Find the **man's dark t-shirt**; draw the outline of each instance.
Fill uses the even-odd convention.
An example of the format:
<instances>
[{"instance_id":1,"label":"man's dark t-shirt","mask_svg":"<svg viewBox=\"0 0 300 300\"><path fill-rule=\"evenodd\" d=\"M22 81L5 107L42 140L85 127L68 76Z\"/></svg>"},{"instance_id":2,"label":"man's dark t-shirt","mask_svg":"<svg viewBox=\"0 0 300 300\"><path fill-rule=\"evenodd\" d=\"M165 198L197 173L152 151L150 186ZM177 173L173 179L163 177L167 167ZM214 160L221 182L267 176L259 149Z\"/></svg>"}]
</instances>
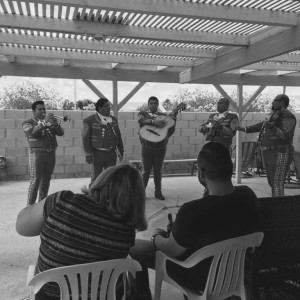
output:
<instances>
[{"instance_id":1,"label":"man's dark t-shirt","mask_svg":"<svg viewBox=\"0 0 300 300\"><path fill-rule=\"evenodd\" d=\"M248 186L237 186L233 193L221 196L210 195L200 199L191 201L182 205L177 214L172 230L173 237L180 246L188 249L180 259L184 260L197 250L203 247L223 240L240 236L256 232L259 213L259 206L257 198L254 192ZM170 262L167 265L167 269L172 278L189 288L195 290L203 290L209 269L211 258L190 269L184 269L175 265Z\"/></svg>"}]
</instances>

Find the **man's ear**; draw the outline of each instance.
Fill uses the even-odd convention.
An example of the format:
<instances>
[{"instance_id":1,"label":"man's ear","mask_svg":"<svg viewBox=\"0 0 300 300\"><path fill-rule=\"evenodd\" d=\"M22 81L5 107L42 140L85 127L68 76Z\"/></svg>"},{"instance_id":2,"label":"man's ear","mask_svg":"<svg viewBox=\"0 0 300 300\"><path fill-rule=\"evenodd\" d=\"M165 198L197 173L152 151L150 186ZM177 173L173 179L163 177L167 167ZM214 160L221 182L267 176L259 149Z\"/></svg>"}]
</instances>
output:
<instances>
[{"instance_id":1,"label":"man's ear","mask_svg":"<svg viewBox=\"0 0 300 300\"><path fill-rule=\"evenodd\" d=\"M205 180L206 173L206 169L204 168L198 168L198 179L201 183L204 179Z\"/></svg>"}]
</instances>

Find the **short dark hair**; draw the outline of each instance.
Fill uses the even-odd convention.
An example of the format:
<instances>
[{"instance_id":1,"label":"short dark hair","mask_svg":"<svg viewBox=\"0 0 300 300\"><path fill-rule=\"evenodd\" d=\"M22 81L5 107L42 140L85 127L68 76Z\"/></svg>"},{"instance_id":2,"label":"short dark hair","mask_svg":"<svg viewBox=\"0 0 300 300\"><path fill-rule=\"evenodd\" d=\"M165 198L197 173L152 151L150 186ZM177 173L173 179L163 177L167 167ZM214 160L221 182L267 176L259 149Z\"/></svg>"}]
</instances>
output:
<instances>
[{"instance_id":1,"label":"short dark hair","mask_svg":"<svg viewBox=\"0 0 300 300\"><path fill-rule=\"evenodd\" d=\"M205 172L206 175L209 179L214 180L226 181L231 179L233 171L233 166L230 154L228 150L224 145L217 142L209 142L203 146L199 153L197 161L198 165L198 168Z\"/></svg>"},{"instance_id":2,"label":"short dark hair","mask_svg":"<svg viewBox=\"0 0 300 300\"><path fill-rule=\"evenodd\" d=\"M95 105L96 112L97 111L98 111L99 106L100 107L103 107L105 103L109 101L107 98L102 98L98 99L98 100Z\"/></svg>"},{"instance_id":3,"label":"short dark hair","mask_svg":"<svg viewBox=\"0 0 300 300\"><path fill-rule=\"evenodd\" d=\"M279 99L285 102L284 103L284 104L286 108L289 106L289 97L287 95L283 94L278 94L275 98L275 99Z\"/></svg>"},{"instance_id":4,"label":"short dark hair","mask_svg":"<svg viewBox=\"0 0 300 300\"><path fill-rule=\"evenodd\" d=\"M159 104L159 101L157 97L153 96L151 96L148 100L148 106L151 100L153 100L157 101Z\"/></svg>"},{"instance_id":5,"label":"short dark hair","mask_svg":"<svg viewBox=\"0 0 300 300\"><path fill-rule=\"evenodd\" d=\"M224 100L226 101L226 103L228 106L229 108L230 103L229 99L224 97L222 98L220 98L219 101Z\"/></svg>"},{"instance_id":6,"label":"short dark hair","mask_svg":"<svg viewBox=\"0 0 300 300\"><path fill-rule=\"evenodd\" d=\"M32 104L31 109L32 107L32 111L35 111L37 105L44 105L45 104L44 101L38 100L40 101L36 101Z\"/></svg>"}]
</instances>

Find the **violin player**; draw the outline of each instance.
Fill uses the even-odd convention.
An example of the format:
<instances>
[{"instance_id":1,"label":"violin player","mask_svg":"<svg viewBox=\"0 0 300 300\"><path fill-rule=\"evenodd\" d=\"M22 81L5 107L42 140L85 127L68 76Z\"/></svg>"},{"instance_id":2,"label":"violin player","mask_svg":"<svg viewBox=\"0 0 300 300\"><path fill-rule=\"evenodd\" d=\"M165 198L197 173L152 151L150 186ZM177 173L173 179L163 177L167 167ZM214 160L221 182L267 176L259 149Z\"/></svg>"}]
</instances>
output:
<instances>
[{"instance_id":1,"label":"violin player","mask_svg":"<svg viewBox=\"0 0 300 300\"><path fill-rule=\"evenodd\" d=\"M235 114L228 111L229 106L230 102L227 98L221 98L217 104L217 113L211 114L206 122L199 128L199 132L203 133L206 137L205 141L218 142L224 145L229 151L231 153L232 138L235 136L238 124L238 116Z\"/></svg>"},{"instance_id":2,"label":"violin player","mask_svg":"<svg viewBox=\"0 0 300 300\"><path fill-rule=\"evenodd\" d=\"M293 154L294 150L293 145L293 140L296 123L296 117L287 108L289 105L289 97L283 94L279 94L273 99L271 112L265 120L251 126L243 127L238 126L237 130L249 133L259 132L258 142L259 142L261 146L267 174L268 183L272 190L272 196L277 197L284 195L284 184L286 176L293 158Z\"/></svg>"}]
</instances>

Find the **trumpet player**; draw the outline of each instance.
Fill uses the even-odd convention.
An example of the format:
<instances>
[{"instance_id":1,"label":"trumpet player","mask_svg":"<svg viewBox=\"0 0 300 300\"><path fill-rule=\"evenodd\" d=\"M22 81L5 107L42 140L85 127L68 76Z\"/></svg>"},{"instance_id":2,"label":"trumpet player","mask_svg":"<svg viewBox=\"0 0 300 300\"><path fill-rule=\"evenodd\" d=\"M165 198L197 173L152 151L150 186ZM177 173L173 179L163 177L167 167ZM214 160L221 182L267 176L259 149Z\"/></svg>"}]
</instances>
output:
<instances>
[{"instance_id":1,"label":"trumpet player","mask_svg":"<svg viewBox=\"0 0 300 300\"><path fill-rule=\"evenodd\" d=\"M55 166L55 161L56 159L55 152L58 145L57 143L56 136L64 136L64 130L60 125L60 120L51 113L46 113L45 105L43 101L37 101L32 104L33 117L23 122L22 127L27 138L29 146L29 162L30 182L28 191L27 202L27 206L34 204L36 200L38 191L39 191L39 195L38 202L47 196L50 184L51 177Z\"/></svg>"}]
</instances>

